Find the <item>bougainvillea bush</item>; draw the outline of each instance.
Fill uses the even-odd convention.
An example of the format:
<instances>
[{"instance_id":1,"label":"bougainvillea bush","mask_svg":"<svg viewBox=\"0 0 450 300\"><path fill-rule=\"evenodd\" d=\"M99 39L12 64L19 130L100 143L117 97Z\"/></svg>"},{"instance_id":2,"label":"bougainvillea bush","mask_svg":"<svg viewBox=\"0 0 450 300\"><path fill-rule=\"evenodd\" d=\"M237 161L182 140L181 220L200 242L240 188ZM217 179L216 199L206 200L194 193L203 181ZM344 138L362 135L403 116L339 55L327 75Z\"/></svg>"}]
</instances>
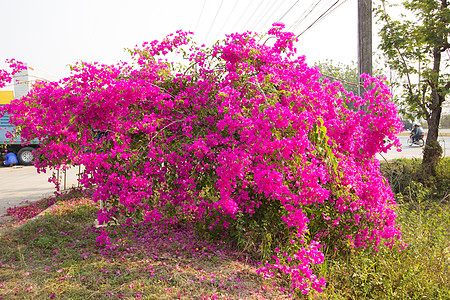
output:
<instances>
[{"instance_id":1,"label":"bougainvillea bush","mask_svg":"<svg viewBox=\"0 0 450 300\"><path fill-rule=\"evenodd\" d=\"M392 246L401 236L395 222L395 201L385 179L381 176L375 154L399 144L395 135L401 128L395 105L390 100L390 92L383 80L365 76L365 95L361 98L346 92L339 82L318 82L321 75L318 69L308 67L303 56L297 57L293 46L294 34L283 31L283 24L276 24L267 34L262 36L254 33L232 34L212 47L198 46L192 41L192 34L180 31L159 42L144 43L141 47L130 50L133 60L132 64L103 65L98 63L78 63L72 67L72 75L58 82L39 83L25 98L15 100L6 109L12 116L12 122L20 128L24 140L39 138L41 146L36 152L35 165L39 171L75 164L86 167L80 182L86 187L95 188L94 200L103 204L97 216L101 224L126 215L130 220L171 224L183 222L225 237L244 237L259 243L260 271L267 276L283 275L290 279L293 288L306 293L311 290L321 291L326 281L313 273L311 265L323 263L324 254L355 248L377 247L382 243ZM102 236L101 242L107 244L109 239ZM349 102L358 109L348 109ZM168 60L175 55L176 63Z\"/></svg>"}]
</instances>

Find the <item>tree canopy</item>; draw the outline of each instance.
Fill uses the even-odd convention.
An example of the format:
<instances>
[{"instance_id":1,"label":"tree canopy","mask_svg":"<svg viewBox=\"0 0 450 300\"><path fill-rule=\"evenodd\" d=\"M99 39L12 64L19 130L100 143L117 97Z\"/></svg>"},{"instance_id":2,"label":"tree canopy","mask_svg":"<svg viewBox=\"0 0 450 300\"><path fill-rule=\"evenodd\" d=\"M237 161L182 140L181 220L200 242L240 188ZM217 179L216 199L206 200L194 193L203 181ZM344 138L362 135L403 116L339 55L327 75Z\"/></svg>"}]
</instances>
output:
<instances>
[{"instance_id":1,"label":"tree canopy","mask_svg":"<svg viewBox=\"0 0 450 300\"><path fill-rule=\"evenodd\" d=\"M437 141L439 126L443 104L447 97L450 90L450 76L448 71L450 61L449 52L450 45L448 41L450 30L450 11L447 0L414 0L402 2L403 14L397 19L393 19L388 12L389 5L387 1L383 0L377 12L382 27L380 31L381 41L380 48L384 53L388 66L397 72L402 80L396 83L404 88L402 102L417 119L424 118L428 125L428 133L423 162L425 175L434 175L436 166L442 153L442 149Z\"/></svg>"}]
</instances>

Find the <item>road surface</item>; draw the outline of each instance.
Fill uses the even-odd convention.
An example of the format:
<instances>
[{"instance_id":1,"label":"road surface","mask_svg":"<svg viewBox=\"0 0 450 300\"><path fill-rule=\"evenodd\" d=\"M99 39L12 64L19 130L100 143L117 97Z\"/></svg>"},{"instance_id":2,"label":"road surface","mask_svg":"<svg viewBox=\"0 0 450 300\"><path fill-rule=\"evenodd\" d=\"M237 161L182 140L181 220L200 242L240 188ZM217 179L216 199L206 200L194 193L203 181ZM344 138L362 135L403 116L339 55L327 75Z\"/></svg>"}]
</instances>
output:
<instances>
[{"instance_id":1,"label":"road surface","mask_svg":"<svg viewBox=\"0 0 450 300\"><path fill-rule=\"evenodd\" d=\"M51 174L43 174L45 173L38 174L34 166L16 166L14 167L0 167L0 181L1 185L0 198L0 216L5 215L7 207L12 207L34 202L44 197L52 196L56 190L54 184L48 182L48 179ZM61 171L60 174L61 189L64 189L64 182L66 189L77 185L77 176L79 168L75 167L68 170L65 177Z\"/></svg>"},{"instance_id":2,"label":"road surface","mask_svg":"<svg viewBox=\"0 0 450 300\"><path fill-rule=\"evenodd\" d=\"M402 152L398 152L396 148L392 149L387 153L383 154L378 154L377 157L380 160L385 160L383 159L390 160L400 158L410 158L408 159L416 158L421 159L423 154L423 148L416 145L412 146L407 146L407 142L408 136L399 136L400 143L402 144L401 151ZM445 157L450 156L450 137L439 137L438 140L443 150L443 156Z\"/></svg>"}]
</instances>

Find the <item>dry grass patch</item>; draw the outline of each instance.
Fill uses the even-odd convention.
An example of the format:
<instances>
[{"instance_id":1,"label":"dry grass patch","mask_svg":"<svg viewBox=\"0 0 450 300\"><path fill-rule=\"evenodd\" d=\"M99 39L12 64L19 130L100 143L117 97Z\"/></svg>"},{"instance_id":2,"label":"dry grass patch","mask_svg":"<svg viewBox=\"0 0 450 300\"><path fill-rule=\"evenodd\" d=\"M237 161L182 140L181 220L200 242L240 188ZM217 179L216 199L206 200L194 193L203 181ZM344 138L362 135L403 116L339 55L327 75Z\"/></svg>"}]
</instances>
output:
<instances>
[{"instance_id":1,"label":"dry grass patch","mask_svg":"<svg viewBox=\"0 0 450 300\"><path fill-rule=\"evenodd\" d=\"M112 226L101 229L93 227L97 205L87 198L81 197L66 197L57 200L55 205L45 211L40 217L24 223L19 221L11 222L1 235L0 254L0 299L133 299L137 298L152 299L280 299L293 297L282 287L285 283L280 280L265 279L256 272L257 266L224 242L211 243L196 236L190 229L179 226L171 228L140 226ZM103 229L108 233L109 245L101 245L96 241Z\"/></svg>"}]
</instances>

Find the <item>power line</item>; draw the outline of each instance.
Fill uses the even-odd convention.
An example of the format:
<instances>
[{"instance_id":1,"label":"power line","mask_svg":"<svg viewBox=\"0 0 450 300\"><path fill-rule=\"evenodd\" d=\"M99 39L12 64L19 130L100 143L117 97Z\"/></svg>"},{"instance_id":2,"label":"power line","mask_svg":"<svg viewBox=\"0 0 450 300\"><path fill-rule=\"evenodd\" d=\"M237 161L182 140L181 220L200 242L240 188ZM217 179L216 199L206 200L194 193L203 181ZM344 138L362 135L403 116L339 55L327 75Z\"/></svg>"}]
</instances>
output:
<instances>
[{"instance_id":1,"label":"power line","mask_svg":"<svg viewBox=\"0 0 450 300\"><path fill-rule=\"evenodd\" d=\"M349 0L344 0L340 3L338 3L340 4L336 6L325 14L319 21L318 19L318 23L324 19L332 13L341 6Z\"/></svg>"},{"instance_id":2,"label":"power line","mask_svg":"<svg viewBox=\"0 0 450 300\"><path fill-rule=\"evenodd\" d=\"M278 1L274 1L270 7L268 9L264 15L259 21L256 25L257 26L262 22L261 30L259 27L258 30L259 31L261 31L264 26L267 22L268 21L263 21L266 17L268 14L272 9L277 2ZM281 2L281 5L283 2L285 1ZM278 3L280 3L279 1ZM273 16L273 13L272 14ZM269 19L270 21L270 18Z\"/></svg>"},{"instance_id":3,"label":"power line","mask_svg":"<svg viewBox=\"0 0 450 300\"><path fill-rule=\"evenodd\" d=\"M242 13L240 17L233 26L232 28L232 32L233 30L236 26L238 22L239 22L246 13L251 5L254 1L255 0L251 0L253 1L250 1L243 13Z\"/></svg>"},{"instance_id":4,"label":"power line","mask_svg":"<svg viewBox=\"0 0 450 300\"><path fill-rule=\"evenodd\" d=\"M242 30L242 31L245 30L246 27L249 22L253 17L257 11L258 11L261 6L260 4L258 7L254 12L251 17L247 19L247 21L244 26ZM264 3L265 0L263 0Z\"/></svg>"},{"instance_id":5,"label":"power line","mask_svg":"<svg viewBox=\"0 0 450 300\"><path fill-rule=\"evenodd\" d=\"M203 14L204 9L206 4L206 0L204 0L204 1L201 12L197 21L194 32L196 32L200 21Z\"/></svg>"},{"instance_id":6,"label":"power line","mask_svg":"<svg viewBox=\"0 0 450 300\"><path fill-rule=\"evenodd\" d=\"M217 11L213 21L210 27L206 36L205 41L206 42L211 31L211 29L212 29L218 15L223 3L223 0L222 0Z\"/></svg>"},{"instance_id":7,"label":"power line","mask_svg":"<svg viewBox=\"0 0 450 300\"><path fill-rule=\"evenodd\" d=\"M299 1L300 0L297 0L286 12L278 21L278 22L282 22L281 21L292 9Z\"/></svg>"},{"instance_id":8,"label":"power line","mask_svg":"<svg viewBox=\"0 0 450 300\"><path fill-rule=\"evenodd\" d=\"M325 17L326 16L328 16L328 13L337 5L340 0L338 0L334 3L323 13L310 25L302 32L296 36L297 38L299 37L307 31L312 27L319 21ZM344 0L344 2L346 1L348 0ZM339 4L338 8L340 6Z\"/></svg>"},{"instance_id":9,"label":"power line","mask_svg":"<svg viewBox=\"0 0 450 300\"><path fill-rule=\"evenodd\" d=\"M346 84L356 86L361 86L361 84L359 83L357 83L346 81L340 78L325 74L322 73L322 76L324 76L334 80L336 80L342 83L342 84Z\"/></svg>"},{"instance_id":10,"label":"power line","mask_svg":"<svg viewBox=\"0 0 450 300\"><path fill-rule=\"evenodd\" d=\"M255 32L256 30L256 26L259 22L261 18L261 17L257 17L256 20L255 20L250 28L254 29ZM260 16L262 16L266 10L269 5L271 1L269 0L265 6L261 11L261 12Z\"/></svg>"},{"instance_id":11,"label":"power line","mask_svg":"<svg viewBox=\"0 0 450 300\"><path fill-rule=\"evenodd\" d=\"M274 9L272 13L269 17L268 20L271 20L276 12L278 12L278 11L283 4L284 6L284 3L288 0L283 0L282 2L278 2L279 4L276 9ZM260 32L262 29L261 27ZM264 24L263 25L264 27Z\"/></svg>"},{"instance_id":12,"label":"power line","mask_svg":"<svg viewBox=\"0 0 450 300\"><path fill-rule=\"evenodd\" d=\"M220 34L230 18L234 11L237 6L238 2L238 0L236 0L231 12L230 13L220 29L217 34L215 39L217 40L218 35Z\"/></svg>"},{"instance_id":13,"label":"power line","mask_svg":"<svg viewBox=\"0 0 450 300\"><path fill-rule=\"evenodd\" d=\"M14 75L13 79L20 77L31 77L44 80L47 81L52 81L48 79L43 77L33 75L29 74L27 75Z\"/></svg>"},{"instance_id":14,"label":"power line","mask_svg":"<svg viewBox=\"0 0 450 300\"><path fill-rule=\"evenodd\" d=\"M307 20L306 19L322 1L323 0L317 0L311 7L309 10L310 11L306 10L304 12L298 19L290 28L291 31L295 31L303 21Z\"/></svg>"},{"instance_id":15,"label":"power line","mask_svg":"<svg viewBox=\"0 0 450 300\"><path fill-rule=\"evenodd\" d=\"M14 86L20 84L30 84L34 83L39 80L42 80L48 82L52 82L52 81L46 78L40 77L38 76L28 75L28 77L33 77L37 79L32 80L22 81L18 82L18 81L14 83L7 84L3 87L9 87ZM14 76L14 78L21 77L26 77L26 75L22 75L18 76Z\"/></svg>"}]
</instances>

